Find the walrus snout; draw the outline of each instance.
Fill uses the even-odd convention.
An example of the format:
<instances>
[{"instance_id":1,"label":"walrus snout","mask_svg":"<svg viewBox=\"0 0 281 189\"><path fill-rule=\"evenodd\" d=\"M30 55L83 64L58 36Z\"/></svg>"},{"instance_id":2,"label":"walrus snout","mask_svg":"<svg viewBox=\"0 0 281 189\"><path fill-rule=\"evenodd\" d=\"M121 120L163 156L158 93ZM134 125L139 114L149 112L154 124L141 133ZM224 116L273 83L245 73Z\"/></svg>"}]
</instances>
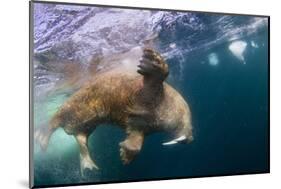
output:
<instances>
[{"instance_id":1,"label":"walrus snout","mask_svg":"<svg viewBox=\"0 0 281 189\"><path fill-rule=\"evenodd\" d=\"M186 128L187 132L185 133L186 139L186 143L188 143L188 144L192 142L193 142L194 139L193 134L192 127L187 129Z\"/></svg>"},{"instance_id":2,"label":"walrus snout","mask_svg":"<svg viewBox=\"0 0 281 189\"><path fill-rule=\"evenodd\" d=\"M193 142L194 138L192 135L189 135L188 137L187 135L186 142L189 143Z\"/></svg>"}]
</instances>

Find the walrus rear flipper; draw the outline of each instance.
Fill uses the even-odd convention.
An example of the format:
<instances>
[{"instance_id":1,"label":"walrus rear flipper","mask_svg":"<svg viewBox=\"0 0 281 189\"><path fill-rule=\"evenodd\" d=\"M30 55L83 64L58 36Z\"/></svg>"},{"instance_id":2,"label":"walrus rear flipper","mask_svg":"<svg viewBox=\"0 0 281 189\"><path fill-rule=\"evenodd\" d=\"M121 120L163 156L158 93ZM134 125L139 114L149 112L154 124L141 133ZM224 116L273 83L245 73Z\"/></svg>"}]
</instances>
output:
<instances>
[{"instance_id":1,"label":"walrus rear flipper","mask_svg":"<svg viewBox=\"0 0 281 189\"><path fill-rule=\"evenodd\" d=\"M57 128L51 128L47 126L43 125L45 126L39 127L41 128L36 128L34 132L34 138L36 142L38 142L41 148L41 149L45 151L47 148L49 141L50 138L53 133L56 129Z\"/></svg>"}]
</instances>

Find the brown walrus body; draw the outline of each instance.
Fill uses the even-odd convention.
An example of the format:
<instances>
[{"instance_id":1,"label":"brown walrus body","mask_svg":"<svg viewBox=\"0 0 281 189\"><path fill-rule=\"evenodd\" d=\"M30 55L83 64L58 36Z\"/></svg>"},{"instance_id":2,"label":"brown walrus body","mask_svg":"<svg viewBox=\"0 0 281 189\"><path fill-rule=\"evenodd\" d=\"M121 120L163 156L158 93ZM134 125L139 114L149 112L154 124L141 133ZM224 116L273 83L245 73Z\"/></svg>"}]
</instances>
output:
<instances>
[{"instance_id":1,"label":"brown walrus body","mask_svg":"<svg viewBox=\"0 0 281 189\"><path fill-rule=\"evenodd\" d=\"M89 136L99 124L107 122L114 123L124 129L127 133L127 137L124 141L120 143L120 152L121 158L125 164L129 163L141 149L143 142L145 136L154 132L166 131L170 133L174 136L173 140L164 144L165 145L173 144L182 141L190 142L193 138L192 135L191 114L188 105L179 93L164 81L168 74L168 67L160 55L156 52L150 49L144 49L143 54L138 50L138 56L142 55L142 59L134 60L141 63L138 66L138 70L134 69L125 70L120 67L98 74L93 81L87 84L69 98L62 106L50 121L48 127L35 132L35 136L38 140L44 149L47 147L49 138L58 127L62 127L67 133L75 136L80 147L81 170L94 168L99 169L91 158L88 151L87 142Z\"/></svg>"}]
</instances>

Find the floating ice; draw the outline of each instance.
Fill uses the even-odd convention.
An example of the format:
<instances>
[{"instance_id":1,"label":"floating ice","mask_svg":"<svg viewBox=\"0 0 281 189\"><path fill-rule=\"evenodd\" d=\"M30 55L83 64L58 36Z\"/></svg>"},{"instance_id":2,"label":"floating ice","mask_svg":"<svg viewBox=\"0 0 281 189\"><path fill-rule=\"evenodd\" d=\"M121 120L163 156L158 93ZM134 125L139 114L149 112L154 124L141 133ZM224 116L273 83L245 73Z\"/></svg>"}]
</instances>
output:
<instances>
[{"instance_id":1,"label":"floating ice","mask_svg":"<svg viewBox=\"0 0 281 189\"><path fill-rule=\"evenodd\" d=\"M218 57L216 53L212 53L208 55L209 63L211 66L215 66L218 65L219 62Z\"/></svg>"},{"instance_id":2,"label":"floating ice","mask_svg":"<svg viewBox=\"0 0 281 189\"><path fill-rule=\"evenodd\" d=\"M255 48L258 48L259 47L258 44L253 41L251 41L251 46Z\"/></svg>"},{"instance_id":3,"label":"floating ice","mask_svg":"<svg viewBox=\"0 0 281 189\"><path fill-rule=\"evenodd\" d=\"M245 50L247 46L247 43L243 41L236 41L232 42L229 46L229 50L233 53L233 55L236 57L240 60L245 64L244 56L243 55Z\"/></svg>"},{"instance_id":4,"label":"floating ice","mask_svg":"<svg viewBox=\"0 0 281 189\"><path fill-rule=\"evenodd\" d=\"M172 43L168 46L173 49L176 48L176 44L174 43Z\"/></svg>"}]
</instances>

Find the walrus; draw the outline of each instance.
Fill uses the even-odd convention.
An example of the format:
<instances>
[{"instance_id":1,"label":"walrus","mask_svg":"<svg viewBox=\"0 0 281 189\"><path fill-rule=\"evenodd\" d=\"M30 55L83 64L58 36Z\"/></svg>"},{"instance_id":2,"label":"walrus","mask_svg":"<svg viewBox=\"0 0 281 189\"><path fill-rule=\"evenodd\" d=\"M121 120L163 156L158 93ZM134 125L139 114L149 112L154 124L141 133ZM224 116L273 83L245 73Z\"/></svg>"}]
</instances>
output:
<instances>
[{"instance_id":1,"label":"walrus","mask_svg":"<svg viewBox=\"0 0 281 189\"><path fill-rule=\"evenodd\" d=\"M35 130L35 138L39 143L42 149L46 150L49 140L51 136L57 128L62 127L67 134L75 136L76 140L79 145L80 153L80 162L81 172L86 169L99 169L90 156L88 146L88 139L91 133L100 125L104 123L111 123L125 130L127 135L124 141L120 142L120 156L124 164L129 164L141 150L145 136L158 132L169 132L174 137L171 141L163 143L163 145L169 145L179 143L190 143L193 139L190 108L182 96L172 87L165 81L169 73L168 65L158 52L150 48L139 48L134 50L133 57L131 52L118 58L107 60L108 61L121 61L125 67L119 66L102 72L96 75L93 80L83 86L71 96L65 102L45 126ZM131 66L132 70L127 68Z\"/></svg>"}]
</instances>

